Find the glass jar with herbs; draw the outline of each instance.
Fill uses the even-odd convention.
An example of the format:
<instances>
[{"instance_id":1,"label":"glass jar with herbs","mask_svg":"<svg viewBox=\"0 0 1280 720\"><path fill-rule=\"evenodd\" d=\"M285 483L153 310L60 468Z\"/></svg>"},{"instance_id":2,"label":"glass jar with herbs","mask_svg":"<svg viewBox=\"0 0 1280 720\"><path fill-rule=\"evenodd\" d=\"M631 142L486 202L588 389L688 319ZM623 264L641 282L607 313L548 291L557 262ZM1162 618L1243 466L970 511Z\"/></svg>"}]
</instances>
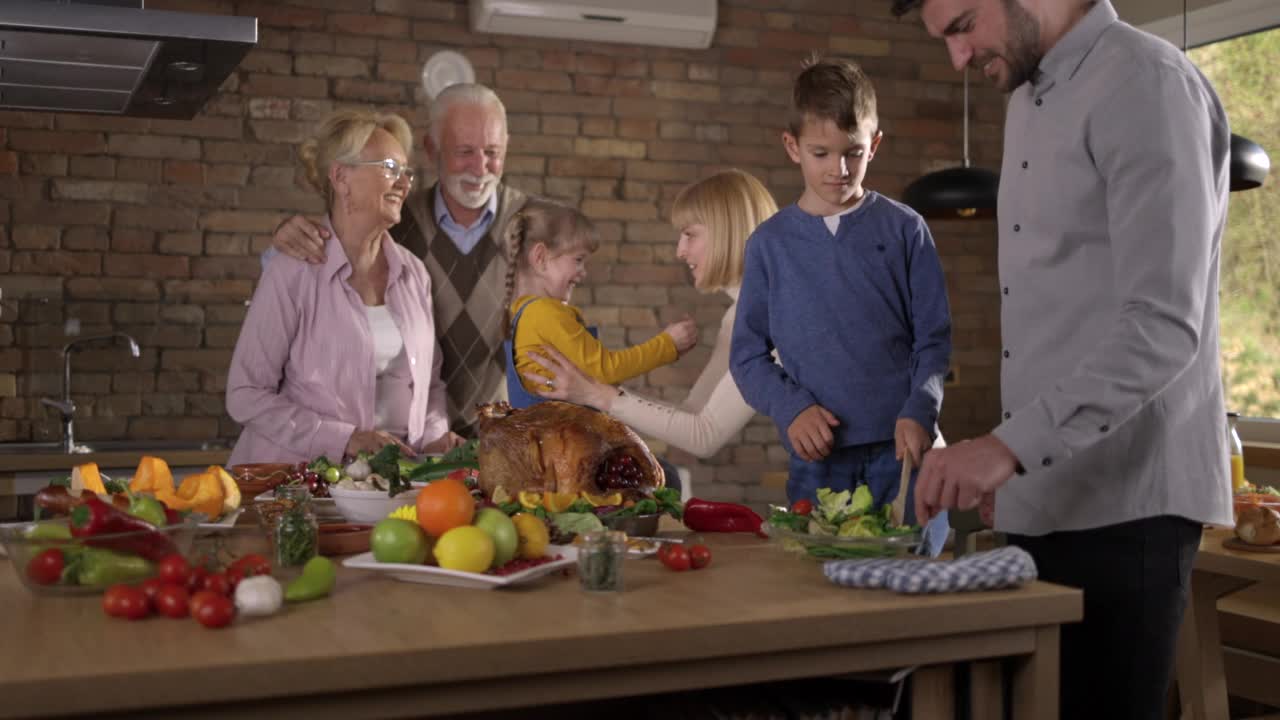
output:
<instances>
[{"instance_id":1,"label":"glass jar with herbs","mask_svg":"<svg viewBox=\"0 0 1280 720\"><path fill-rule=\"evenodd\" d=\"M318 523L311 506L311 495L306 485L282 485L275 488L276 501L279 505L278 511L273 520L271 535L275 566L281 568L300 567L317 554L318 542Z\"/></svg>"},{"instance_id":2,"label":"glass jar with herbs","mask_svg":"<svg viewBox=\"0 0 1280 720\"><path fill-rule=\"evenodd\" d=\"M590 532L583 534L583 542L578 552L579 575L582 588L587 591L595 592L622 591L622 568L626 553L625 534L621 532L603 530Z\"/></svg>"}]
</instances>

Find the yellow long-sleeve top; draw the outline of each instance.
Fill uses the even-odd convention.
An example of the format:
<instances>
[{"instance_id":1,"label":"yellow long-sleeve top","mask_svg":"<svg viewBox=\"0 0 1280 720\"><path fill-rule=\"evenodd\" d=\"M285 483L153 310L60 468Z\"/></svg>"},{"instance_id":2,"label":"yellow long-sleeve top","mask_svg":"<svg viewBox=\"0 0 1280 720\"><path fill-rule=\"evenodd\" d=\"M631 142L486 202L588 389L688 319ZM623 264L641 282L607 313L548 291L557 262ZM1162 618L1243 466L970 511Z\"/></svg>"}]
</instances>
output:
<instances>
[{"instance_id":1,"label":"yellow long-sleeve top","mask_svg":"<svg viewBox=\"0 0 1280 720\"><path fill-rule=\"evenodd\" d=\"M513 318L522 305L528 304L516 325L513 341L517 372L538 371L538 367L525 353L544 345L554 346L585 373L605 383L616 384L675 361L678 355L673 338L664 332L643 343L615 351L609 350L588 332L578 309L553 298L528 295L516 299L509 308ZM522 374L521 379L526 388L532 391L533 386Z\"/></svg>"}]
</instances>

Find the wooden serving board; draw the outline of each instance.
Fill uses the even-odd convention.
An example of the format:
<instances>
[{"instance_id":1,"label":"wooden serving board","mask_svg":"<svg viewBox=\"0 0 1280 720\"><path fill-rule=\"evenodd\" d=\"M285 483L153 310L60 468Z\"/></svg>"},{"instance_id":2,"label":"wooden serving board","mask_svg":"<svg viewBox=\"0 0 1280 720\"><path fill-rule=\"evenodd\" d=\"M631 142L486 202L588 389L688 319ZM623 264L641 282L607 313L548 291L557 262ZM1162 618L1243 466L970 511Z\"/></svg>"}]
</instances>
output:
<instances>
[{"instance_id":1,"label":"wooden serving board","mask_svg":"<svg viewBox=\"0 0 1280 720\"><path fill-rule=\"evenodd\" d=\"M1228 549L1247 552L1262 553L1280 553L1280 544L1266 545L1254 545L1245 542L1236 537L1231 537L1223 540L1223 547Z\"/></svg>"}]
</instances>

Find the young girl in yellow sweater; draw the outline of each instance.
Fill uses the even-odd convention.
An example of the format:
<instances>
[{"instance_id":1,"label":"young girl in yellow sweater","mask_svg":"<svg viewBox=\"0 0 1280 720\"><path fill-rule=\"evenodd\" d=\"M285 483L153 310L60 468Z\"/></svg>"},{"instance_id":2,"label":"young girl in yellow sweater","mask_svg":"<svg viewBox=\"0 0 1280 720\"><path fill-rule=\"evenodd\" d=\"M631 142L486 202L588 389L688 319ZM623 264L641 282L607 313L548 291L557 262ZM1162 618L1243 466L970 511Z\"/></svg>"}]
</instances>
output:
<instances>
[{"instance_id":1,"label":"young girl in yellow sweater","mask_svg":"<svg viewBox=\"0 0 1280 720\"><path fill-rule=\"evenodd\" d=\"M574 287L586 279L585 259L598 248L599 240L592 223L576 209L544 199L531 199L508 224L507 239L510 260L504 304L508 307L507 376L509 399L513 407L526 407L544 399L529 391L535 381L521 379L521 372L541 373L541 368L527 357L527 351L553 346L587 374L608 384L616 384L672 362L697 343L697 327L688 319L674 323L646 342L616 351L607 349L584 324L580 310L568 304ZM541 381L548 387L554 387L551 378Z\"/></svg>"}]
</instances>

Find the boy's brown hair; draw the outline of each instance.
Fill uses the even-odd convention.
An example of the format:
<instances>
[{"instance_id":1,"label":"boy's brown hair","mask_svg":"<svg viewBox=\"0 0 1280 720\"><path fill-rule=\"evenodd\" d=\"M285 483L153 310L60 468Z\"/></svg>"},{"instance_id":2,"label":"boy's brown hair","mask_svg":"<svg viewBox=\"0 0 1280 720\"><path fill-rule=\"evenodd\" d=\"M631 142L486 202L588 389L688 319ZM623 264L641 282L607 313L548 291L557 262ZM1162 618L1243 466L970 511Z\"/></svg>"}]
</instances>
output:
<instances>
[{"instance_id":1,"label":"boy's brown hair","mask_svg":"<svg viewBox=\"0 0 1280 720\"><path fill-rule=\"evenodd\" d=\"M845 132L853 133L869 120L872 124L872 135L878 122L875 90L869 79L859 65L850 60L812 56L805 63L794 84L792 101L788 119L788 130L792 136L799 137L806 118L810 117L821 120L829 119Z\"/></svg>"}]
</instances>

